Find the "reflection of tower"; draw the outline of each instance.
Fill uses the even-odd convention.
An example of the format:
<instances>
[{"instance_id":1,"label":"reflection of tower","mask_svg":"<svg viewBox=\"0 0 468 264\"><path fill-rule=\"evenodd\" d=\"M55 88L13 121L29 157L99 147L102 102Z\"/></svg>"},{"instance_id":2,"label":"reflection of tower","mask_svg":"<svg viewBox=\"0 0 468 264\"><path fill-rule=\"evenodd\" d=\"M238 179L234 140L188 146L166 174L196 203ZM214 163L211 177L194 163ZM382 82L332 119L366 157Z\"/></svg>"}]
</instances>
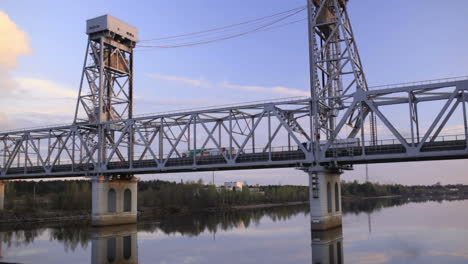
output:
<instances>
[{"instance_id":1,"label":"reflection of tower","mask_svg":"<svg viewBox=\"0 0 468 264\"><path fill-rule=\"evenodd\" d=\"M371 214L369 213L367 213L368 217L368 226L369 234L373 233L372 232L371 219Z\"/></svg>"},{"instance_id":2,"label":"reflection of tower","mask_svg":"<svg viewBox=\"0 0 468 264\"><path fill-rule=\"evenodd\" d=\"M122 225L120 226L112 226L93 229L92 240L92 250L91 263L119 263L134 264L138 263L137 233L136 225Z\"/></svg>"},{"instance_id":3,"label":"reflection of tower","mask_svg":"<svg viewBox=\"0 0 468 264\"><path fill-rule=\"evenodd\" d=\"M2 245L3 238L3 234L1 232L0 235L0 259L3 258Z\"/></svg>"},{"instance_id":4,"label":"reflection of tower","mask_svg":"<svg viewBox=\"0 0 468 264\"><path fill-rule=\"evenodd\" d=\"M315 230L311 232L311 238L312 264L340 264L344 263L343 250L343 241L342 226L337 228L331 229L324 231L315 231Z\"/></svg>"},{"instance_id":5,"label":"reflection of tower","mask_svg":"<svg viewBox=\"0 0 468 264\"><path fill-rule=\"evenodd\" d=\"M366 170L366 177L365 182L368 183L369 181L369 175L368 164L365 165L366 167L365 166Z\"/></svg>"}]
</instances>

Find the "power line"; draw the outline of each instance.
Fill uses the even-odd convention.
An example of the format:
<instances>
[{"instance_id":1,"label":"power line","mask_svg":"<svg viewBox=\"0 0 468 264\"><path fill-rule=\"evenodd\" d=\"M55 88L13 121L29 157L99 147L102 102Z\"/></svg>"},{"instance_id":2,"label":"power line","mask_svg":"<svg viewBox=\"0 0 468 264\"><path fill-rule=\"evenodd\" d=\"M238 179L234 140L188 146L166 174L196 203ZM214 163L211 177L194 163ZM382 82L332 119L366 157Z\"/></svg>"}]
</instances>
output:
<instances>
[{"instance_id":1,"label":"power line","mask_svg":"<svg viewBox=\"0 0 468 264\"><path fill-rule=\"evenodd\" d=\"M286 19L306 9L304 8L301 9L293 13L283 17L261 26L250 30L235 34L222 36L218 38L199 41L199 42L184 43L172 45L138 45L138 47L149 48L173 48L184 47L201 45L208 44L214 42L230 39L249 34L256 32L262 31L266 29L272 25L285 20Z\"/></svg>"},{"instance_id":2,"label":"power line","mask_svg":"<svg viewBox=\"0 0 468 264\"><path fill-rule=\"evenodd\" d=\"M304 21L305 21L309 18L303 18L301 19L296 20L289 22L285 23L274 26L269 27L262 30L256 31L259 32L265 31L269 30L279 28L290 25L298 23Z\"/></svg>"},{"instance_id":3,"label":"power line","mask_svg":"<svg viewBox=\"0 0 468 264\"><path fill-rule=\"evenodd\" d=\"M300 6L302 7L297 7L292 9L266 16L238 23L224 26L196 32L188 33L177 35L158 38L149 39L145 40L140 40L140 42L144 42L159 41L167 40L178 39L182 37L192 36L207 33L213 33L240 26L252 24L257 24L267 19L279 16L293 12L298 10L302 10L305 9L305 6Z\"/></svg>"},{"instance_id":4,"label":"power line","mask_svg":"<svg viewBox=\"0 0 468 264\"><path fill-rule=\"evenodd\" d=\"M271 26L260 30L256 31L256 33L266 31L283 27L298 23L300 22L305 21L309 18L303 18L301 19L295 20L285 23L280 24L275 26ZM153 47L141 46L140 46L134 51L140 52L151 51ZM164 48L176 48L178 47L164 46ZM153 48L163 48L163 46L159 47L157 46Z\"/></svg>"},{"instance_id":5,"label":"power line","mask_svg":"<svg viewBox=\"0 0 468 264\"><path fill-rule=\"evenodd\" d=\"M284 16L278 19L250 30L234 34L222 36L217 38L213 39L204 40L196 42L190 42L171 45L138 45L138 47L145 48L174 48L194 46L202 45L234 38L270 29L276 27L270 27L273 25L280 22L285 20L305 10L305 7L303 7L293 13ZM278 27L287 25L305 20L303 19L293 21L291 22L282 24L277 26Z\"/></svg>"},{"instance_id":6,"label":"power line","mask_svg":"<svg viewBox=\"0 0 468 264\"><path fill-rule=\"evenodd\" d=\"M190 36L174 38L175 39L170 38L166 39L162 39L156 42L167 42L184 40L191 39L196 40L194 39L200 38L206 36L212 35L215 32L208 32L210 33L201 34ZM266 31L272 29L278 28L292 24L293 24L307 20L307 18L301 18L303 19L296 20L289 22L277 25L278 26L273 26L266 28L262 30L257 31L257 32ZM142 45L141 47L144 46L146 45ZM253 25L255 24L250 24Z\"/></svg>"}]
</instances>

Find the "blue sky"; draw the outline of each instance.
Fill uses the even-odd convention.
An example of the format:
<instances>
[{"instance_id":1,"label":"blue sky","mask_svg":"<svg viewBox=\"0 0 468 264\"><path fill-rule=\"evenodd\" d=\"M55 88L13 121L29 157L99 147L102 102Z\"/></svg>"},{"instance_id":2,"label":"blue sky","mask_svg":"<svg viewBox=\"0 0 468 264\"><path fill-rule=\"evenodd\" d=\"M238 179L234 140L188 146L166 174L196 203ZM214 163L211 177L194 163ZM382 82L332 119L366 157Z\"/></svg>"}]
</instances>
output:
<instances>
[{"instance_id":1,"label":"blue sky","mask_svg":"<svg viewBox=\"0 0 468 264\"><path fill-rule=\"evenodd\" d=\"M111 14L139 28L140 40L192 32L244 21L305 5L306 0L291 0L219 1L211 0L189 1L135 1L129 5L127 1L46 1L2 0L0 8L28 37L31 54L20 57L16 66L1 70L14 80L19 88L16 92L5 93L0 102L0 119L2 127L11 128L67 122L71 119L86 45L85 20L106 13ZM234 39L202 46L172 49L155 49L136 52L135 78L136 114L183 108L285 97L308 91L308 54L306 21L299 23ZM391 1L355 0L349 2L349 11L369 85L376 85L468 75L468 39L466 14L468 10L468 2L464 0L451 0L444 4L435 0ZM371 176L377 181L410 184L430 184L439 181L446 183L468 183L468 178L463 171L463 160L448 162L376 165L370 166ZM283 170L232 172L218 173L218 181L242 179L252 183L307 183L305 175L292 169ZM363 167L357 167L355 171L345 173L344 180L363 179ZM166 179L197 178L211 179L204 174L158 176ZM255 92L229 87L262 87ZM273 87L287 87L291 93L278 93ZM297 15L297 19L307 16L304 12Z\"/></svg>"}]
</instances>

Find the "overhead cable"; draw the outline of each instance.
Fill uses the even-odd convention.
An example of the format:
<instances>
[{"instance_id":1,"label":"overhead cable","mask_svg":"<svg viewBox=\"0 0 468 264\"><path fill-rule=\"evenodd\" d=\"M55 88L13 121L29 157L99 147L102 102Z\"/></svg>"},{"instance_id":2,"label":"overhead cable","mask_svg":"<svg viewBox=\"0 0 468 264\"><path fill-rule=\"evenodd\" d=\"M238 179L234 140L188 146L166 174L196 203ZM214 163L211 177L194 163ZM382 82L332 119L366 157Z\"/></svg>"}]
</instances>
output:
<instances>
[{"instance_id":1,"label":"overhead cable","mask_svg":"<svg viewBox=\"0 0 468 264\"><path fill-rule=\"evenodd\" d=\"M295 23L305 20L306 19L301 19L278 25L275 27L273 25L283 21L305 10L305 7L299 9L295 9L296 11L290 14L286 15L267 23L257 27L238 33L221 36L215 38L197 41L198 42L192 42L178 43L171 45L137 45L137 47L146 48L174 48L194 46L202 45L211 43L221 41L238 37L245 35L254 33L274 28L279 27L284 26ZM183 34L186 36L193 33ZM181 36L183 35L178 35Z\"/></svg>"},{"instance_id":2,"label":"overhead cable","mask_svg":"<svg viewBox=\"0 0 468 264\"><path fill-rule=\"evenodd\" d=\"M306 6L303 6L299 7L284 11L270 15L238 23L224 26L200 31L170 36L157 38L142 40L140 40L140 42L144 42L161 41L179 39L183 37L194 36L207 33L215 33L220 31L224 31L227 29L235 28L241 26L256 24L260 23L265 20L283 15L294 12L300 10L304 10Z\"/></svg>"}]
</instances>

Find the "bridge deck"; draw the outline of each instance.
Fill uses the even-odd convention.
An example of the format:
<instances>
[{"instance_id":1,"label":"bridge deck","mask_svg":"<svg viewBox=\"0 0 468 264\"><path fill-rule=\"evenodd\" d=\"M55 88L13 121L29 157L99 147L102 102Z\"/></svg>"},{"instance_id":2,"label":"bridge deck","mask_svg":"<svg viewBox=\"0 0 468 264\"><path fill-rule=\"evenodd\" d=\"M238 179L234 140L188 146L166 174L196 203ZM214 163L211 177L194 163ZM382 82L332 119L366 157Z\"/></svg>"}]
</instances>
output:
<instances>
[{"instance_id":1,"label":"bridge deck","mask_svg":"<svg viewBox=\"0 0 468 264\"><path fill-rule=\"evenodd\" d=\"M168 159L164 167L158 166L157 162L153 159L134 160L131 169L128 161L118 161L108 162L106 174L132 173L137 174L145 174L223 170L233 170L308 166L311 162L307 160L303 151L295 149L278 151L270 153L266 152L240 154L234 162L228 161L221 155L204 156L196 157L172 158ZM463 140L457 140L430 142L424 144L419 154L408 153L402 144L384 144L372 146L358 146L342 148L331 148L325 153L324 163L335 163L343 165L370 163L400 162L411 161L438 160L457 159L468 158L467 141ZM57 177L65 177L88 176L93 174L95 170L93 163L86 164L65 164L55 165L50 172L45 173L43 166L21 167L10 168L2 179L36 178ZM421 153L428 153L422 156Z\"/></svg>"}]
</instances>

